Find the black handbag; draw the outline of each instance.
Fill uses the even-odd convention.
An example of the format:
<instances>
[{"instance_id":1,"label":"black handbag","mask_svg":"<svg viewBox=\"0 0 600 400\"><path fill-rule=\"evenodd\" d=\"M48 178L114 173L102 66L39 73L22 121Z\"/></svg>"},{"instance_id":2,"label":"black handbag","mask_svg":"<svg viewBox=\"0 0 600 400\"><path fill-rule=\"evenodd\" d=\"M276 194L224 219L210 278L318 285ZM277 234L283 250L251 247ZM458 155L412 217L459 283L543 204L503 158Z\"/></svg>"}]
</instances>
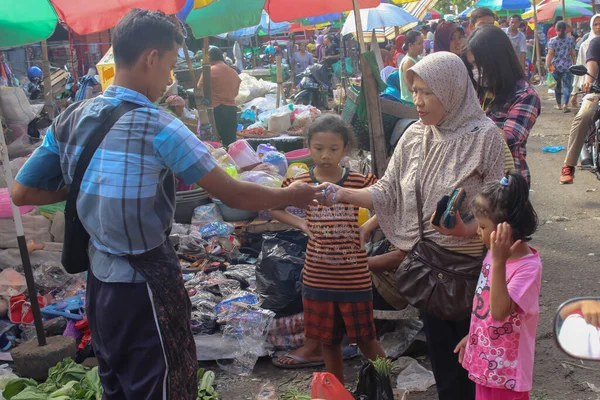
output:
<instances>
[{"instance_id":1,"label":"black handbag","mask_svg":"<svg viewBox=\"0 0 600 400\"><path fill-rule=\"evenodd\" d=\"M415 186L419 223L419 240L402 262L396 271L395 277L399 293L412 305L420 310L444 320L458 320L465 319L470 316L472 309L472 304L479 275L481 273L484 250L479 258L449 250L424 237L421 185L421 177L422 160L424 156L425 135L422 140Z\"/></svg>"},{"instance_id":2,"label":"black handbag","mask_svg":"<svg viewBox=\"0 0 600 400\"><path fill-rule=\"evenodd\" d=\"M90 262L88 254L88 249L90 236L81 222L77 210L77 200L80 189L81 182L94 154L99 146L115 123L126 113L143 106L124 101L112 111L107 118L84 146L84 148L77 162L72 182L70 186L65 208L65 230L62 255L61 260L63 266L68 273L74 274L86 271L89 269Z\"/></svg>"}]
</instances>

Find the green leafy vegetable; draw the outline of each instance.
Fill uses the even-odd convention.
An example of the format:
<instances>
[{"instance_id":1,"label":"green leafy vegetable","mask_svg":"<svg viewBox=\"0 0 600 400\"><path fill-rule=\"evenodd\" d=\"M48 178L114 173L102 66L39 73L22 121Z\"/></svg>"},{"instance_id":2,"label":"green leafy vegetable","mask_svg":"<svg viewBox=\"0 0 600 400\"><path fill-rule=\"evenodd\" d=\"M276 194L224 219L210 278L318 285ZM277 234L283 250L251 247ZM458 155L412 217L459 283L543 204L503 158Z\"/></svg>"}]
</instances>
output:
<instances>
[{"instance_id":1,"label":"green leafy vegetable","mask_svg":"<svg viewBox=\"0 0 600 400\"><path fill-rule=\"evenodd\" d=\"M374 361L370 361L373 366L378 374L383 377L389 377L391 374L393 367L393 362L390 360L385 358L377 357L378 358Z\"/></svg>"},{"instance_id":2,"label":"green leafy vegetable","mask_svg":"<svg viewBox=\"0 0 600 400\"><path fill-rule=\"evenodd\" d=\"M11 400L15 396L21 392L28 387L36 387L39 385L35 380L26 378L17 378L8 382L2 394L6 400Z\"/></svg>"}]
</instances>

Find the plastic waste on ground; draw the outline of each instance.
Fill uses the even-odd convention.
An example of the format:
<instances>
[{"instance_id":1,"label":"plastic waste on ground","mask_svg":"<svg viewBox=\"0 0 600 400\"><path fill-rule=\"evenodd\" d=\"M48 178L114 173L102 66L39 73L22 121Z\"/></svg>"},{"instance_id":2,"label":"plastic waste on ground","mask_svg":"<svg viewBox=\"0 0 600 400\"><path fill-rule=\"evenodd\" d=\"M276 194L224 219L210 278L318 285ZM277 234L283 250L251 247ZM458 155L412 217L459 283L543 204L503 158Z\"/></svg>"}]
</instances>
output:
<instances>
[{"instance_id":1,"label":"plastic waste on ground","mask_svg":"<svg viewBox=\"0 0 600 400\"><path fill-rule=\"evenodd\" d=\"M413 342L423 327L423 323L417 319L405 319L397 322L395 332L388 332L382 335L380 339L380 344L388 358L395 359L403 355Z\"/></svg>"},{"instance_id":2,"label":"plastic waste on ground","mask_svg":"<svg viewBox=\"0 0 600 400\"><path fill-rule=\"evenodd\" d=\"M216 360L219 367L230 373L243 376L250 375L258 359L264 352L267 333L267 329L275 315L272 311L263 309L258 306L258 297L248 292L241 291L234 294L219 304L216 309L219 323L225 323L221 326L223 337L233 339L239 343L239 348L234 354L234 358L230 360Z\"/></svg>"},{"instance_id":3,"label":"plastic waste on ground","mask_svg":"<svg viewBox=\"0 0 600 400\"><path fill-rule=\"evenodd\" d=\"M256 396L255 400L279 400L279 397L277 393L277 389L275 385L267 381L267 382L262 385L257 396Z\"/></svg>"},{"instance_id":4,"label":"plastic waste on ground","mask_svg":"<svg viewBox=\"0 0 600 400\"><path fill-rule=\"evenodd\" d=\"M562 146L548 146L543 148L542 147L542 151L548 153L556 153L561 151L566 150L566 148Z\"/></svg>"},{"instance_id":5,"label":"plastic waste on ground","mask_svg":"<svg viewBox=\"0 0 600 400\"><path fill-rule=\"evenodd\" d=\"M431 386L435 384L435 379L433 373L419 364L418 361L409 357L401 357L393 363L397 368L402 369L397 378L397 388L411 392L418 391L426 391Z\"/></svg>"}]
</instances>

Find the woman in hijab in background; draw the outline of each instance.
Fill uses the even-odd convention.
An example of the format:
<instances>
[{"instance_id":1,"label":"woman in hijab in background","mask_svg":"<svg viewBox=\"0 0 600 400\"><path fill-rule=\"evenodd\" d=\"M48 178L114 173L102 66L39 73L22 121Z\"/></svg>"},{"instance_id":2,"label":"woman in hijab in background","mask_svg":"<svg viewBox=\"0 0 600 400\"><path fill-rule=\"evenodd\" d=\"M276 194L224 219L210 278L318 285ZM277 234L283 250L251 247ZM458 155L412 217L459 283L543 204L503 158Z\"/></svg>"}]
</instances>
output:
<instances>
[{"instance_id":1,"label":"woman in hijab in background","mask_svg":"<svg viewBox=\"0 0 600 400\"><path fill-rule=\"evenodd\" d=\"M409 127L399 141L383 178L375 185L367 189L348 189L335 186L328 187L326 201L348 203L374 210L378 223L389 241L406 256L419 239L419 224L423 225L424 237L448 250L477 257L482 256L483 243L477 233L477 224L474 219L464 222L460 216L469 216L472 201L486 183L500 180L505 173L504 141L497 127L483 112L463 61L457 56L448 52L439 52L426 57L408 70L407 77L414 94L414 101L421 119ZM469 331L470 318L443 319L423 311L421 316L425 326L428 348L440 400L475 400L475 385L468 377L466 370L460 365L454 350L457 344ZM457 215L455 228L434 227L429 221L435 211L439 200L453 192L454 188L464 188L467 197ZM415 188L418 173L421 185L423 220L419 222Z\"/></svg>"},{"instance_id":2,"label":"woman in hijab in background","mask_svg":"<svg viewBox=\"0 0 600 400\"><path fill-rule=\"evenodd\" d=\"M590 23L590 31L587 39L580 45L577 57L576 64L579 65L585 65L587 60L586 61L586 56L589 45L592 39L600 35L600 14L596 14L591 18ZM573 86L572 93L573 94L572 101L572 106L577 108L577 95L574 93L581 91L582 86L585 81L585 76L574 76Z\"/></svg>"},{"instance_id":3,"label":"woman in hijab in background","mask_svg":"<svg viewBox=\"0 0 600 400\"><path fill-rule=\"evenodd\" d=\"M464 29L454 22L445 22L437 26L434 38L434 52L445 51L451 52L457 55L461 55L464 46L466 35Z\"/></svg>"},{"instance_id":4,"label":"woman in hijab in background","mask_svg":"<svg viewBox=\"0 0 600 400\"><path fill-rule=\"evenodd\" d=\"M400 35L396 37L395 42L395 51L393 56L394 64L395 67L398 68L400 64L402 59L405 55L406 54L403 49L403 46L405 42L405 35Z\"/></svg>"}]
</instances>

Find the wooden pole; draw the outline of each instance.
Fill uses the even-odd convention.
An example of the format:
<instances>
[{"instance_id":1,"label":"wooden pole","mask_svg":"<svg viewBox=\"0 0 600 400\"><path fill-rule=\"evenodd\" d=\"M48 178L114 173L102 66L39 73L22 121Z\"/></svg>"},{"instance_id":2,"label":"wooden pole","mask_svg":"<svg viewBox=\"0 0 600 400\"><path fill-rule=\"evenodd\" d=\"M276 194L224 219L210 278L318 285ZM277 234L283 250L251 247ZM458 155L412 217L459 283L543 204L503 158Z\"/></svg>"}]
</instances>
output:
<instances>
[{"instance_id":1,"label":"wooden pole","mask_svg":"<svg viewBox=\"0 0 600 400\"><path fill-rule=\"evenodd\" d=\"M277 85L277 91L276 104L276 108L279 108L282 102L285 106L286 100L284 95L283 84L283 78L282 57L280 56L276 56L276 63Z\"/></svg>"},{"instance_id":2,"label":"wooden pole","mask_svg":"<svg viewBox=\"0 0 600 400\"><path fill-rule=\"evenodd\" d=\"M395 37L398 37L400 34L400 27L396 26L394 27Z\"/></svg>"},{"instance_id":3,"label":"wooden pole","mask_svg":"<svg viewBox=\"0 0 600 400\"><path fill-rule=\"evenodd\" d=\"M541 71L541 54L539 42L539 30L537 16L537 0L532 0L533 13L534 27L534 51L537 57L535 58L538 74L540 78L540 83L542 82L543 78Z\"/></svg>"},{"instance_id":4,"label":"wooden pole","mask_svg":"<svg viewBox=\"0 0 600 400\"><path fill-rule=\"evenodd\" d=\"M219 135L214 114L214 110L212 104L212 88L211 71L211 67L208 54L209 48L209 38L205 37L203 40L203 63L202 67L203 85L203 91L204 97L207 101L206 108L210 125L213 132L215 136ZM198 108L201 107L197 104Z\"/></svg>"},{"instance_id":5,"label":"wooden pole","mask_svg":"<svg viewBox=\"0 0 600 400\"><path fill-rule=\"evenodd\" d=\"M41 42L42 58L43 83L44 89L44 108L51 118L54 116L54 109L52 92L51 77L50 66L49 62L48 53L47 43L45 40Z\"/></svg>"},{"instance_id":6,"label":"wooden pole","mask_svg":"<svg viewBox=\"0 0 600 400\"><path fill-rule=\"evenodd\" d=\"M289 36L290 40L288 50L288 63L290 70L290 76L292 92L294 92L296 87L295 82L296 77L295 68L296 64L295 59L295 34L291 32Z\"/></svg>"},{"instance_id":7,"label":"wooden pole","mask_svg":"<svg viewBox=\"0 0 600 400\"><path fill-rule=\"evenodd\" d=\"M358 0L353 0L353 7L355 19L356 29L357 38L359 47L359 55L360 53L361 55L365 48L364 39L363 35L362 24L359 5Z\"/></svg>"},{"instance_id":8,"label":"wooden pole","mask_svg":"<svg viewBox=\"0 0 600 400\"><path fill-rule=\"evenodd\" d=\"M193 67L193 65L188 53L188 49L185 39L182 44L182 46L185 56L186 61L188 68L192 81L192 82L197 83L197 81Z\"/></svg>"},{"instance_id":9,"label":"wooden pole","mask_svg":"<svg viewBox=\"0 0 600 400\"><path fill-rule=\"evenodd\" d=\"M562 11L563 19L565 23L567 22L566 11L566 9L565 0L562 0ZM595 0L591 0L593 1Z\"/></svg>"},{"instance_id":10,"label":"wooden pole","mask_svg":"<svg viewBox=\"0 0 600 400\"><path fill-rule=\"evenodd\" d=\"M361 58L362 81L365 92L365 97L367 109L368 122L372 172L381 179L387 166L387 149L381 112L381 105L377 83L370 66L362 54L365 48L360 11L358 0L353 0L354 11L355 15L356 30Z\"/></svg>"}]
</instances>

